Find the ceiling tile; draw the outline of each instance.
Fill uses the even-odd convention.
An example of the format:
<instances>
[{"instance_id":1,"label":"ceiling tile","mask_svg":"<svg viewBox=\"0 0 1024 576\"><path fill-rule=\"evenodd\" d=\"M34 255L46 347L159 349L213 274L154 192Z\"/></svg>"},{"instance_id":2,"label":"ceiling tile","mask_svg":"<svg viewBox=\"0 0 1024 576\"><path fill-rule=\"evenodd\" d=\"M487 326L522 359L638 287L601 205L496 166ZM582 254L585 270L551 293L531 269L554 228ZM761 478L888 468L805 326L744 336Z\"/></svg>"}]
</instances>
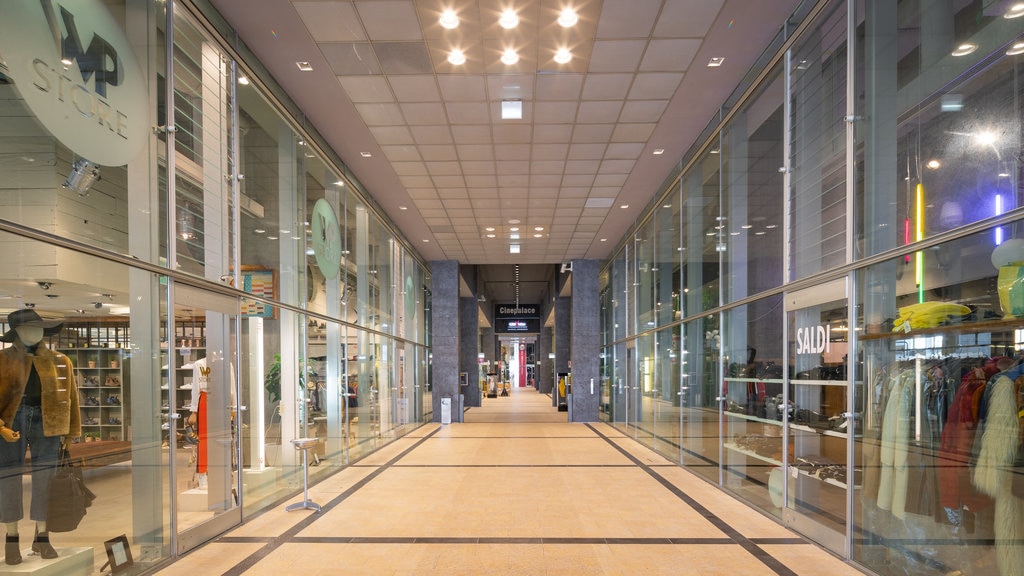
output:
<instances>
[{"instance_id":1,"label":"ceiling tile","mask_svg":"<svg viewBox=\"0 0 1024 576\"><path fill-rule=\"evenodd\" d=\"M452 162L427 162L426 165L427 169L432 176L444 176L461 174L461 169L458 162L450 161Z\"/></svg>"},{"instance_id":2,"label":"ceiling tile","mask_svg":"<svg viewBox=\"0 0 1024 576\"><path fill-rule=\"evenodd\" d=\"M591 190L591 198L598 197L609 198L613 199L617 197L620 192L620 187L593 187Z\"/></svg>"},{"instance_id":3,"label":"ceiling tile","mask_svg":"<svg viewBox=\"0 0 1024 576\"><path fill-rule=\"evenodd\" d=\"M415 200L418 206L425 206L432 200L437 199L437 194L435 188L419 188L411 187L407 190L411 198Z\"/></svg>"},{"instance_id":4,"label":"ceiling tile","mask_svg":"<svg viewBox=\"0 0 1024 576\"><path fill-rule=\"evenodd\" d=\"M493 148L491 146L475 145L467 145L459 144L456 146L459 159L465 161L471 161L494 160Z\"/></svg>"},{"instance_id":5,"label":"ceiling tile","mask_svg":"<svg viewBox=\"0 0 1024 576\"><path fill-rule=\"evenodd\" d=\"M431 188L435 185L429 176L402 176L398 178L407 189L412 188Z\"/></svg>"},{"instance_id":6,"label":"ceiling tile","mask_svg":"<svg viewBox=\"0 0 1024 576\"><path fill-rule=\"evenodd\" d=\"M618 74L588 74L582 90L582 99L587 100L620 100L625 98L627 94L633 78L633 74Z\"/></svg>"},{"instance_id":7,"label":"ceiling tile","mask_svg":"<svg viewBox=\"0 0 1024 576\"><path fill-rule=\"evenodd\" d=\"M499 193L497 187L481 187L475 186L470 189L471 194L474 199L478 198L480 199L493 200L499 198ZM483 223L487 218L481 218L482 225L487 225Z\"/></svg>"},{"instance_id":8,"label":"ceiling tile","mask_svg":"<svg viewBox=\"0 0 1024 576\"><path fill-rule=\"evenodd\" d=\"M522 174L524 175L528 173L530 164L527 160L518 161L508 160L499 160L496 162L497 172L499 175Z\"/></svg>"},{"instance_id":9,"label":"ceiling tile","mask_svg":"<svg viewBox=\"0 0 1024 576\"><path fill-rule=\"evenodd\" d=\"M421 145L434 144L448 144L452 143L452 137L448 125L439 125L437 126L411 126L410 130L416 143Z\"/></svg>"},{"instance_id":10,"label":"ceiling tile","mask_svg":"<svg viewBox=\"0 0 1024 576\"><path fill-rule=\"evenodd\" d=\"M512 125L503 124L501 125L495 125L492 130L495 143L529 143L532 131L530 125L526 124Z\"/></svg>"},{"instance_id":11,"label":"ceiling tile","mask_svg":"<svg viewBox=\"0 0 1024 576\"><path fill-rule=\"evenodd\" d=\"M650 35L663 0L603 0L600 19L598 23L596 38L616 38L639 37L645 38Z\"/></svg>"},{"instance_id":12,"label":"ceiling tile","mask_svg":"<svg viewBox=\"0 0 1024 576\"><path fill-rule=\"evenodd\" d=\"M620 124L615 125L614 133L611 138L611 142L646 142L650 137L657 125L652 123L648 124Z\"/></svg>"},{"instance_id":13,"label":"ceiling tile","mask_svg":"<svg viewBox=\"0 0 1024 576\"><path fill-rule=\"evenodd\" d=\"M465 178L466 185L475 189L493 188L497 187L497 177L493 174L482 174L480 175L466 175Z\"/></svg>"},{"instance_id":14,"label":"ceiling tile","mask_svg":"<svg viewBox=\"0 0 1024 576\"><path fill-rule=\"evenodd\" d=\"M594 179L592 185L596 187L620 187L625 184L628 176L627 174L599 174Z\"/></svg>"},{"instance_id":15,"label":"ceiling tile","mask_svg":"<svg viewBox=\"0 0 1024 576\"><path fill-rule=\"evenodd\" d=\"M472 144L490 144L492 141L491 133L489 125L455 125L451 127L451 133L460 146Z\"/></svg>"},{"instance_id":16,"label":"ceiling tile","mask_svg":"<svg viewBox=\"0 0 1024 576\"><path fill-rule=\"evenodd\" d=\"M413 2L406 0L376 0L374 1L361 1L356 3L357 10L369 37L373 41L401 41L422 40L422 35Z\"/></svg>"},{"instance_id":17,"label":"ceiling tile","mask_svg":"<svg viewBox=\"0 0 1024 576\"><path fill-rule=\"evenodd\" d=\"M516 172L505 174L498 173L498 182L502 199L521 196L525 198L528 194L529 177L524 173Z\"/></svg>"},{"instance_id":18,"label":"ceiling tile","mask_svg":"<svg viewBox=\"0 0 1024 576\"><path fill-rule=\"evenodd\" d=\"M370 127L371 132L379 145L390 145L413 144L414 140L410 131L406 126L380 126L378 127Z\"/></svg>"},{"instance_id":19,"label":"ceiling tile","mask_svg":"<svg viewBox=\"0 0 1024 576\"><path fill-rule=\"evenodd\" d=\"M573 125L569 124L539 124L535 118L535 123L533 131L533 141L538 144L549 143L568 143L571 139Z\"/></svg>"},{"instance_id":20,"label":"ceiling tile","mask_svg":"<svg viewBox=\"0 0 1024 576\"><path fill-rule=\"evenodd\" d=\"M343 42L365 40L366 36L356 16L352 2L293 2L293 5L313 38L317 42Z\"/></svg>"},{"instance_id":21,"label":"ceiling tile","mask_svg":"<svg viewBox=\"0 0 1024 576\"><path fill-rule=\"evenodd\" d=\"M495 165L493 161L462 161L462 172L467 175L494 174L496 169Z\"/></svg>"},{"instance_id":22,"label":"ceiling tile","mask_svg":"<svg viewBox=\"0 0 1024 576\"><path fill-rule=\"evenodd\" d=\"M446 101L485 101L486 97L483 78L477 76L450 74L442 74L437 77L441 92Z\"/></svg>"},{"instance_id":23,"label":"ceiling tile","mask_svg":"<svg viewBox=\"0 0 1024 576\"><path fill-rule=\"evenodd\" d=\"M453 161L458 159L454 145L424 145L418 147L419 153L425 161Z\"/></svg>"},{"instance_id":24,"label":"ceiling tile","mask_svg":"<svg viewBox=\"0 0 1024 576\"><path fill-rule=\"evenodd\" d=\"M523 160L529 160L531 156L531 147L527 144L499 144L494 146L494 150L495 158L502 161Z\"/></svg>"},{"instance_id":25,"label":"ceiling tile","mask_svg":"<svg viewBox=\"0 0 1024 576\"><path fill-rule=\"evenodd\" d=\"M394 98L386 80L381 76L362 75L364 76L339 76L338 80L342 85L351 101L355 103L376 103L393 102Z\"/></svg>"},{"instance_id":26,"label":"ceiling tile","mask_svg":"<svg viewBox=\"0 0 1024 576\"><path fill-rule=\"evenodd\" d=\"M422 159L419 152L415 146L407 145L399 146L380 146L383 152L390 162L409 161L418 161Z\"/></svg>"},{"instance_id":27,"label":"ceiling tile","mask_svg":"<svg viewBox=\"0 0 1024 576\"><path fill-rule=\"evenodd\" d=\"M448 117L451 123L456 124L484 124L490 122L489 108L487 103L483 102L458 102L456 103L448 103L446 106Z\"/></svg>"},{"instance_id":28,"label":"ceiling tile","mask_svg":"<svg viewBox=\"0 0 1024 576\"><path fill-rule=\"evenodd\" d=\"M603 143L608 141L614 129L614 124L582 124L575 127L572 140L575 143Z\"/></svg>"},{"instance_id":29,"label":"ceiling tile","mask_svg":"<svg viewBox=\"0 0 1024 576\"><path fill-rule=\"evenodd\" d=\"M599 150L595 150L596 156L592 159L573 159L566 162L565 174L588 174L592 175L596 173L600 165L600 160L603 156L603 149ZM576 145L583 147L579 152L586 153L586 148L594 145Z\"/></svg>"},{"instance_id":30,"label":"ceiling tile","mask_svg":"<svg viewBox=\"0 0 1024 576\"><path fill-rule=\"evenodd\" d=\"M408 176L427 175L428 173L426 166L423 162L397 162L391 163L396 173L400 176Z\"/></svg>"},{"instance_id":31,"label":"ceiling tile","mask_svg":"<svg viewBox=\"0 0 1024 576\"><path fill-rule=\"evenodd\" d=\"M589 174L568 174L564 175L560 184L561 186L572 187L587 187L592 186L595 179L595 175L591 173Z\"/></svg>"},{"instance_id":32,"label":"ceiling tile","mask_svg":"<svg viewBox=\"0 0 1024 576\"><path fill-rule=\"evenodd\" d=\"M372 75L381 73L381 69L371 46L367 43L323 43L319 45L321 52L335 74L339 76L362 75Z\"/></svg>"},{"instance_id":33,"label":"ceiling tile","mask_svg":"<svg viewBox=\"0 0 1024 576\"><path fill-rule=\"evenodd\" d=\"M724 0L699 0L695 1L669 1L665 3L654 29L654 37L688 37L692 38L705 36L709 30L722 7Z\"/></svg>"},{"instance_id":34,"label":"ceiling tile","mask_svg":"<svg viewBox=\"0 0 1024 576\"><path fill-rule=\"evenodd\" d=\"M431 102L427 103L404 103L400 105L401 110L408 124L413 125L424 125L437 124L437 122L445 118L445 107L440 103Z\"/></svg>"},{"instance_id":35,"label":"ceiling tile","mask_svg":"<svg viewBox=\"0 0 1024 576\"><path fill-rule=\"evenodd\" d=\"M487 84L488 96L490 100L500 100L508 98L520 98L524 100L533 100L533 88L536 77L532 74L492 74L487 76Z\"/></svg>"},{"instance_id":36,"label":"ceiling tile","mask_svg":"<svg viewBox=\"0 0 1024 576\"><path fill-rule=\"evenodd\" d=\"M604 155L607 144L601 143L578 143L570 145L567 158L570 160L600 160Z\"/></svg>"},{"instance_id":37,"label":"ceiling tile","mask_svg":"<svg viewBox=\"0 0 1024 576\"><path fill-rule=\"evenodd\" d=\"M646 142L634 142L622 143L614 142L609 144L605 154L606 159L629 159L636 160L641 154Z\"/></svg>"},{"instance_id":38,"label":"ceiling tile","mask_svg":"<svg viewBox=\"0 0 1024 576\"><path fill-rule=\"evenodd\" d=\"M578 100L581 90L584 76L581 74L550 74L550 75L537 75L535 100L538 102L549 100Z\"/></svg>"},{"instance_id":39,"label":"ceiling tile","mask_svg":"<svg viewBox=\"0 0 1024 576\"><path fill-rule=\"evenodd\" d=\"M567 143L559 144L535 144L532 149L531 156L533 160L564 160L567 156L569 147Z\"/></svg>"},{"instance_id":40,"label":"ceiling tile","mask_svg":"<svg viewBox=\"0 0 1024 576\"><path fill-rule=\"evenodd\" d=\"M545 196L549 194L557 194L557 189L561 182L562 178L560 168L557 172L545 173L539 170L534 170L529 179L531 190L531 206L534 205L534 199ZM543 188L550 188L552 192L546 192Z\"/></svg>"},{"instance_id":41,"label":"ceiling tile","mask_svg":"<svg viewBox=\"0 0 1024 576\"><path fill-rule=\"evenodd\" d=\"M564 161L541 161L535 160L531 162L530 173L534 174L561 175L564 170Z\"/></svg>"},{"instance_id":42,"label":"ceiling tile","mask_svg":"<svg viewBox=\"0 0 1024 576\"><path fill-rule=\"evenodd\" d=\"M625 123L649 123L659 121L669 102L668 100L642 100L638 101L632 100L626 102L620 115L619 121Z\"/></svg>"},{"instance_id":43,"label":"ceiling tile","mask_svg":"<svg viewBox=\"0 0 1024 576\"><path fill-rule=\"evenodd\" d=\"M577 122L584 123L607 123L616 121L623 104L619 99L612 101L587 101L581 102L577 114Z\"/></svg>"},{"instance_id":44,"label":"ceiling tile","mask_svg":"<svg viewBox=\"0 0 1024 576\"><path fill-rule=\"evenodd\" d=\"M650 41L640 66L640 71L684 71L688 69L702 43L702 39L656 39Z\"/></svg>"},{"instance_id":45,"label":"ceiling tile","mask_svg":"<svg viewBox=\"0 0 1024 576\"><path fill-rule=\"evenodd\" d=\"M601 163L599 174L606 173L610 174L619 173L629 173L632 169L635 163L635 160L606 160Z\"/></svg>"},{"instance_id":46,"label":"ceiling tile","mask_svg":"<svg viewBox=\"0 0 1024 576\"><path fill-rule=\"evenodd\" d=\"M578 103L575 101L560 101L558 102L548 101L534 103L534 121L538 126L548 124L554 124L572 122L576 116Z\"/></svg>"},{"instance_id":47,"label":"ceiling tile","mask_svg":"<svg viewBox=\"0 0 1024 576\"><path fill-rule=\"evenodd\" d=\"M440 94L434 75L397 75L387 77L396 98L401 102L437 102L441 100Z\"/></svg>"},{"instance_id":48,"label":"ceiling tile","mask_svg":"<svg viewBox=\"0 0 1024 576\"><path fill-rule=\"evenodd\" d=\"M463 177L461 174L433 176L432 179L437 187L460 188L466 187L466 183Z\"/></svg>"},{"instance_id":49,"label":"ceiling tile","mask_svg":"<svg viewBox=\"0 0 1024 576\"><path fill-rule=\"evenodd\" d=\"M608 40L604 41L595 41L592 58L590 62L589 71L593 73L606 72L633 72L637 69L647 43L646 40Z\"/></svg>"},{"instance_id":50,"label":"ceiling tile","mask_svg":"<svg viewBox=\"0 0 1024 576\"><path fill-rule=\"evenodd\" d=\"M641 73L636 76L629 97L630 100L646 100L671 99L680 83L682 79L683 75L678 73Z\"/></svg>"},{"instance_id":51,"label":"ceiling tile","mask_svg":"<svg viewBox=\"0 0 1024 576\"><path fill-rule=\"evenodd\" d=\"M386 42L372 44L373 49L382 70L385 74L431 74L434 70L426 46L421 42Z\"/></svg>"},{"instance_id":52,"label":"ceiling tile","mask_svg":"<svg viewBox=\"0 0 1024 576\"><path fill-rule=\"evenodd\" d=\"M354 105L367 126L391 126L400 125L404 123L401 111L397 104L387 103L365 103Z\"/></svg>"}]
</instances>

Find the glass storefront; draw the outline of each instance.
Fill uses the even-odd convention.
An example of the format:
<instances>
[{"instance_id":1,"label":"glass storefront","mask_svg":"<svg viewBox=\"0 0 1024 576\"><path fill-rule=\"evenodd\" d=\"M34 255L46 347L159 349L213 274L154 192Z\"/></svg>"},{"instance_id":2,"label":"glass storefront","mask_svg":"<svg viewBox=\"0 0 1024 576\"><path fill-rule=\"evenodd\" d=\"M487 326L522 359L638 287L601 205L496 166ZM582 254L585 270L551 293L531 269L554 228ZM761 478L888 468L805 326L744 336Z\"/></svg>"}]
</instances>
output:
<instances>
[{"instance_id":1,"label":"glass storefront","mask_svg":"<svg viewBox=\"0 0 1024 576\"><path fill-rule=\"evenodd\" d=\"M714 484L867 570L879 574L1019 574L1024 562L1024 370L1024 240L1021 101L1024 7L1015 3L850 1L807 2L752 73L758 81L741 86L684 161L678 177L653 203L605 266L602 279L603 419ZM668 286L675 315L664 314Z\"/></svg>"},{"instance_id":2,"label":"glass storefront","mask_svg":"<svg viewBox=\"0 0 1024 576\"><path fill-rule=\"evenodd\" d=\"M146 0L47 2L6 3L0 26L0 178L4 210L0 222L0 330L5 335L0 370L5 399L0 414L12 441L3 443L2 529L28 549L36 531L47 531L46 487L62 439L96 498L76 529L50 534L61 561L99 569L106 559L103 542L125 533L136 564L151 568L301 491L303 454L291 441L307 438L309 474L315 479L377 449L430 418L429 268L396 232L323 143L243 47L210 34L222 24L200 4ZM60 424L37 436L29 424L39 414ZM31 359L49 368L28 379L16 368Z\"/></svg>"}]
</instances>

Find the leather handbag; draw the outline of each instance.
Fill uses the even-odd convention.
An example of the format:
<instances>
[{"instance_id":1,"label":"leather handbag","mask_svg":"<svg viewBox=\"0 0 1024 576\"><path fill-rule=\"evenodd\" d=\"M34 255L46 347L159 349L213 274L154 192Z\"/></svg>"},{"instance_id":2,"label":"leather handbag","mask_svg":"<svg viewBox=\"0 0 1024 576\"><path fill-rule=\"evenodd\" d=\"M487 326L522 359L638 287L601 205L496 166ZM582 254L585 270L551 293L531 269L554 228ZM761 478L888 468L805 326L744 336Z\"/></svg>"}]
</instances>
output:
<instances>
[{"instance_id":1,"label":"leather handbag","mask_svg":"<svg viewBox=\"0 0 1024 576\"><path fill-rule=\"evenodd\" d=\"M75 530L85 515L95 496L86 486L80 468L73 466L67 446L62 444L56 469L50 484L47 518L47 531L52 532L67 532Z\"/></svg>"}]
</instances>

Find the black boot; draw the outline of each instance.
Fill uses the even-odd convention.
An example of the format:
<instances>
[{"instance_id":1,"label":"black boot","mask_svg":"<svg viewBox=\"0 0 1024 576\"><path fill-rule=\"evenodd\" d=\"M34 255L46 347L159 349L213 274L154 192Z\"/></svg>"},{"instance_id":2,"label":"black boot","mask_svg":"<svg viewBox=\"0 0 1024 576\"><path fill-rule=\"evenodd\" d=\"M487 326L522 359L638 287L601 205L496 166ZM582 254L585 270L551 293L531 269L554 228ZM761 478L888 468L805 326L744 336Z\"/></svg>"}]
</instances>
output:
<instances>
[{"instance_id":1,"label":"black boot","mask_svg":"<svg viewBox=\"0 0 1024 576\"><path fill-rule=\"evenodd\" d=\"M50 559L57 558L58 554L49 542L48 532L44 532L42 533L36 533L32 546L32 551L38 554L45 559Z\"/></svg>"},{"instance_id":2,"label":"black boot","mask_svg":"<svg viewBox=\"0 0 1024 576\"><path fill-rule=\"evenodd\" d=\"M12 565L20 564L22 560L19 543L19 535L8 535L6 536L5 551L5 564Z\"/></svg>"}]
</instances>

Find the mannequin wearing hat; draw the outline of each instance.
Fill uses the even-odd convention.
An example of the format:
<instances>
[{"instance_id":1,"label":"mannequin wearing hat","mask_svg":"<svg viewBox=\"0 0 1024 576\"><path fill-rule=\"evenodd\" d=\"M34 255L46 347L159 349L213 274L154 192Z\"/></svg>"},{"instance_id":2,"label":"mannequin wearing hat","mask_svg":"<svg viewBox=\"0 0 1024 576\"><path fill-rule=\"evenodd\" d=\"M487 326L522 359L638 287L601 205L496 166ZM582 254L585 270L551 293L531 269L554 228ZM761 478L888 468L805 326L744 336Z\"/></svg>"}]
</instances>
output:
<instances>
[{"instance_id":1,"label":"mannequin wearing hat","mask_svg":"<svg viewBox=\"0 0 1024 576\"><path fill-rule=\"evenodd\" d=\"M50 543L46 525L49 486L54 472L62 440L68 442L81 434L79 399L72 363L68 357L47 348L42 339L59 331L61 322L43 320L32 308L11 312L6 319L10 328L0 340L13 344L0 351L0 522L6 526L5 559L6 564L18 564L22 561L19 543L18 523L24 516L22 492L22 473L28 469L32 476L32 492L30 518L35 521L36 532L31 549L44 558L56 558L57 553ZM31 462L26 466L26 450L31 452Z\"/></svg>"}]
</instances>

